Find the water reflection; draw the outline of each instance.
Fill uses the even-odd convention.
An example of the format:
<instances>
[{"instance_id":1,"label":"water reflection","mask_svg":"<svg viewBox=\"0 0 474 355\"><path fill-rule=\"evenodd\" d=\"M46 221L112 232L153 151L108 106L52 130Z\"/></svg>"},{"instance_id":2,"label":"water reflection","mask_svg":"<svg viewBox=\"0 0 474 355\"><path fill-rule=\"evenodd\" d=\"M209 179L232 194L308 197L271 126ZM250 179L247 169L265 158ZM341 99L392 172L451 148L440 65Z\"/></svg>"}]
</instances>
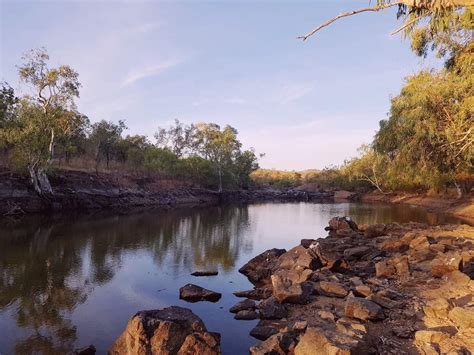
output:
<instances>
[{"instance_id":1,"label":"water reflection","mask_svg":"<svg viewBox=\"0 0 474 355\"><path fill-rule=\"evenodd\" d=\"M75 347L94 343L103 353L122 329L128 317L140 309L181 303L176 296L178 288L185 283L196 280L189 277L189 272L197 269L216 268L221 272L217 278L198 280L205 287L218 288L224 295L219 307L203 304L187 305L202 317L210 329L223 332L223 350L228 353L243 353L253 341L246 335L253 324L234 321L226 309L236 301L230 292L249 286L236 270L252 256L270 247L292 247L303 237L320 237L329 218L336 215L351 215L358 223L424 221L433 223L457 221L405 206L382 206L351 204L329 204L290 203L241 206L214 207L199 209L183 209L166 212L150 212L110 216L98 214L83 216L29 218L18 221L0 220L0 352L25 354L34 353L66 353Z\"/></svg>"}]
</instances>

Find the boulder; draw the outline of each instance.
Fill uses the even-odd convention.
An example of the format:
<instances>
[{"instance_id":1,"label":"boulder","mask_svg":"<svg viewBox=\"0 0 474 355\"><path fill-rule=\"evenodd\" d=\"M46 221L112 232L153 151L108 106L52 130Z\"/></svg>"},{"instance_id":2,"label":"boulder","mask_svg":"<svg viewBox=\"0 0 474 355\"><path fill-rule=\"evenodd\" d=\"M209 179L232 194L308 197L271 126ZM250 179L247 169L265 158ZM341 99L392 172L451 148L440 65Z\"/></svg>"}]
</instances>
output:
<instances>
[{"instance_id":1,"label":"boulder","mask_svg":"<svg viewBox=\"0 0 474 355\"><path fill-rule=\"evenodd\" d=\"M286 307L279 302L276 298L271 297L259 303L257 307L260 313L260 317L263 319L281 319L287 317L287 311Z\"/></svg>"},{"instance_id":2,"label":"boulder","mask_svg":"<svg viewBox=\"0 0 474 355\"><path fill-rule=\"evenodd\" d=\"M243 274L255 285L260 285L264 284L269 281L271 275L275 269L278 264L278 257L287 251L284 249L278 249L274 248L266 251L258 255L252 259L238 270Z\"/></svg>"},{"instance_id":3,"label":"boulder","mask_svg":"<svg viewBox=\"0 0 474 355\"><path fill-rule=\"evenodd\" d=\"M457 252L447 252L449 253L442 254L437 257L433 259L430 265L432 275L436 277L440 277L444 275L448 274L454 271L463 271L463 260L461 254Z\"/></svg>"},{"instance_id":4,"label":"boulder","mask_svg":"<svg viewBox=\"0 0 474 355\"><path fill-rule=\"evenodd\" d=\"M242 310L238 312L237 312L235 316L233 317L237 320L253 320L258 318L259 317L258 313L253 310Z\"/></svg>"},{"instance_id":5,"label":"boulder","mask_svg":"<svg viewBox=\"0 0 474 355\"><path fill-rule=\"evenodd\" d=\"M350 269L350 267L344 259L341 254L335 251L333 247L326 245L326 243L316 241L309 246L308 250L313 256L317 257L324 268L329 269L336 272L343 272L346 270Z\"/></svg>"},{"instance_id":6,"label":"boulder","mask_svg":"<svg viewBox=\"0 0 474 355\"><path fill-rule=\"evenodd\" d=\"M285 355L289 353L293 350L295 341L293 337L289 334L285 333L278 333L271 336L267 339L259 344L250 348L249 351L250 355Z\"/></svg>"},{"instance_id":7,"label":"boulder","mask_svg":"<svg viewBox=\"0 0 474 355\"><path fill-rule=\"evenodd\" d=\"M265 340L272 336L273 335L279 333L279 329L284 326L283 325L278 323L278 324L274 323L275 321L262 320L250 331L250 335L255 338L259 340Z\"/></svg>"},{"instance_id":8,"label":"boulder","mask_svg":"<svg viewBox=\"0 0 474 355\"><path fill-rule=\"evenodd\" d=\"M201 287L193 284L188 284L180 288L180 294L179 298L189 302L208 301L213 302L217 302L221 298L221 294Z\"/></svg>"},{"instance_id":9,"label":"boulder","mask_svg":"<svg viewBox=\"0 0 474 355\"><path fill-rule=\"evenodd\" d=\"M348 292L347 288L343 285L339 283L335 282L320 281L319 285L320 289L324 295L332 297L338 297L343 298L347 296Z\"/></svg>"},{"instance_id":10,"label":"boulder","mask_svg":"<svg viewBox=\"0 0 474 355\"><path fill-rule=\"evenodd\" d=\"M413 239L411 241L409 244L409 248L411 249L418 250L425 250L429 249L430 245L430 244L427 237L423 235L419 235L421 236L417 236Z\"/></svg>"},{"instance_id":11,"label":"boulder","mask_svg":"<svg viewBox=\"0 0 474 355\"><path fill-rule=\"evenodd\" d=\"M311 254L307 249L300 245L293 248L283 254L279 257L277 269L298 269L298 268L314 270L322 266L318 258Z\"/></svg>"},{"instance_id":12,"label":"boulder","mask_svg":"<svg viewBox=\"0 0 474 355\"><path fill-rule=\"evenodd\" d=\"M237 313L243 310L253 310L256 308L256 304L255 301L248 299L245 300L240 302L231 307L229 311L232 313Z\"/></svg>"},{"instance_id":13,"label":"boulder","mask_svg":"<svg viewBox=\"0 0 474 355\"><path fill-rule=\"evenodd\" d=\"M329 231L331 231L338 232L337 234L345 234L346 232L357 231L358 231L358 227L356 223L349 217L334 217L329 221L329 225L325 229Z\"/></svg>"},{"instance_id":14,"label":"boulder","mask_svg":"<svg viewBox=\"0 0 474 355\"><path fill-rule=\"evenodd\" d=\"M348 317L354 318L366 321L367 320L379 320L385 318L381 307L375 303L367 299L357 297L353 297L346 300L345 309L345 315Z\"/></svg>"},{"instance_id":15,"label":"boulder","mask_svg":"<svg viewBox=\"0 0 474 355\"><path fill-rule=\"evenodd\" d=\"M232 293L237 297L243 297L248 298L254 300L259 300L266 299L272 296L272 289L270 288L255 288L255 289L243 291L239 291Z\"/></svg>"},{"instance_id":16,"label":"boulder","mask_svg":"<svg viewBox=\"0 0 474 355\"><path fill-rule=\"evenodd\" d=\"M358 342L351 337L340 334L334 334L334 332L324 331L320 329L312 327L308 327L305 333L301 337L295 349L295 355L313 355L317 354L340 355L351 355L351 350L357 346Z\"/></svg>"},{"instance_id":17,"label":"boulder","mask_svg":"<svg viewBox=\"0 0 474 355\"><path fill-rule=\"evenodd\" d=\"M108 353L112 355L127 354L147 355L150 354L161 354L166 355L177 354L181 355L195 353L212 355L217 354L221 354L220 345L220 334L208 332L202 320L190 310L185 308L173 306L159 310L151 310L138 312L130 319L124 332L119 336L110 349Z\"/></svg>"},{"instance_id":18,"label":"boulder","mask_svg":"<svg viewBox=\"0 0 474 355\"><path fill-rule=\"evenodd\" d=\"M278 270L271 277L273 289L273 296L280 302L284 302L300 304L304 304L309 301L313 288L311 285L302 282L312 274L305 274L306 269L303 274L299 274L296 270Z\"/></svg>"}]
</instances>

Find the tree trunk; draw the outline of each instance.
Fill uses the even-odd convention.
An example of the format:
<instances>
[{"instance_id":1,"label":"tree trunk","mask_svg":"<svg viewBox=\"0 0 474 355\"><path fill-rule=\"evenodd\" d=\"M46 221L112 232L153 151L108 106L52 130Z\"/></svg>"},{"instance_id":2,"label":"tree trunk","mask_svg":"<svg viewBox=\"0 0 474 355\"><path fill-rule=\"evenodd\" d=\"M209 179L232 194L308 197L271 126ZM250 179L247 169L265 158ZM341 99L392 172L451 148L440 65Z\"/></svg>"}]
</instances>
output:
<instances>
[{"instance_id":1,"label":"tree trunk","mask_svg":"<svg viewBox=\"0 0 474 355\"><path fill-rule=\"evenodd\" d=\"M222 167L220 166L219 165L218 170L219 183L218 192L221 193L222 191Z\"/></svg>"},{"instance_id":2,"label":"tree trunk","mask_svg":"<svg viewBox=\"0 0 474 355\"><path fill-rule=\"evenodd\" d=\"M53 195L53 191L47 175L44 170L45 169L39 168L34 167L36 166L28 166L28 171L29 171L32 184L35 190L41 197L45 197Z\"/></svg>"}]
</instances>

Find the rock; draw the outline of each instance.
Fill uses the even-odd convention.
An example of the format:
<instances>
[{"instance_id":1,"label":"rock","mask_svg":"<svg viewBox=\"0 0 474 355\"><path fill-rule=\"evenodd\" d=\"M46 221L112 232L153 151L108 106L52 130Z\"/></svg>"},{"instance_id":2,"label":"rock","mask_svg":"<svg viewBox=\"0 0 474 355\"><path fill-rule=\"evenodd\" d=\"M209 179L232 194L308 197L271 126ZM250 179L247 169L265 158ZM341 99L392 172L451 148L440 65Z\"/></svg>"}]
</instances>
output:
<instances>
[{"instance_id":1,"label":"rock","mask_svg":"<svg viewBox=\"0 0 474 355\"><path fill-rule=\"evenodd\" d=\"M193 276L199 277L206 276L214 276L218 275L218 271L196 271L190 274Z\"/></svg>"},{"instance_id":2,"label":"rock","mask_svg":"<svg viewBox=\"0 0 474 355\"><path fill-rule=\"evenodd\" d=\"M462 257L459 253L455 252L449 252L439 256L432 260L431 265L431 272L433 276L438 277L445 275L454 271L463 271L463 262Z\"/></svg>"},{"instance_id":3,"label":"rock","mask_svg":"<svg viewBox=\"0 0 474 355\"><path fill-rule=\"evenodd\" d=\"M411 240L410 244L409 242L409 247L410 249L419 250L425 250L429 249L430 245L430 244L426 236L422 235L420 236L418 236Z\"/></svg>"},{"instance_id":4,"label":"rock","mask_svg":"<svg viewBox=\"0 0 474 355\"><path fill-rule=\"evenodd\" d=\"M117 339L109 350L109 354L113 355L128 354L146 355L147 354L161 354L165 355L178 354L190 354L195 353L212 355L217 354L221 354L220 345L220 336L215 333L209 333L201 319L194 314L191 310L185 308L173 306L159 310L140 311L130 319L125 330Z\"/></svg>"},{"instance_id":5,"label":"rock","mask_svg":"<svg viewBox=\"0 0 474 355\"><path fill-rule=\"evenodd\" d=\"M376 276L377 277L391 278L395 276L396 274L396 269L394 266L390 265L385 261L381 261L375 264Z\"/></svg>"},{"instance_id":6,"label":"rock","mask_svg":"<svg viewBox=\"0 0 474 355\"><path fill-rule=\"evenodd\" d=\"M237 313L243 310L252 310L256 308L256 304L255 301L248 299L245 300L238 303L231 307L229 311L232 313Z\"/></svg>"},{"instance_id":7,"label":"rock","mask_svg":"<svg viewBox=\"0 0 474 355\"><path fill-rule=\"evenodd\" d=\"M359 259L370 252L372 249L371 247L363 246L359 246L357 247L349 248L345 250L344 251L344 255L347 260Z\"/></svg>"},{"instance_id":8,"label":"rock","mask_svg":"<svg viewBox=\"0 0 474 355\"><path fill-rule=\"evenodd\" d=\"M300 276L296 270L277 270L271 277L273 289L273 296L280 302L286 302L291 303L304 304L308 302L312 292L312 286L302 282L306 277L304 274ZM306 276L310 277L310 274Z\"/></svg>"},{"instance_id":9,"label":"rock","mask_svg":"<svg viewBox=\"0 0 474 355\"><path fill-rule=\"evenodd\" d=\"M364 284L363 283L360 277L355 276L350 278L349 277L349 281L353 284L352 285L356 286L360 286Z\"/></svg>"},{"instance_id":10,"label":"rock","mask_svg":"<svg viewBox=\"0 0 474 355\"><path fill-rule=\"evenodd\" d=\"M272 289L268 288L255 288L255 289L243 291L234 292L233 294L237 297L243 297L248 298L254 300L259 300L266 299L272 296Z\"/></svg>"},{"instance_id":11,"label":"rock","mask_svg":"<svg viewBox=\"0 0 474 355\"><path fill-rule=\"evenodd\" d=\"M368 299L374 302L384 308L391 309L397 308L401 306L401 304L386 297L380 296L378 294L374 295L370 295L367 299Z\"/></svg>"},{"instance_id":12,"label":"rock","mask_svg":"<svg viewBox=\"0 0 474 355\"><path fill-rule=\"evenodd\" d=\"M278 270L283 269L291 269L300 268L314 270L322 266L318 258L312 255L307 249L300 245L293 248L281 255L278 260Z\"/></svg>"},{"instance_id":13,"label":"rock","mask_svg":"<svg viewBox=\"0 0 474 355\"><path fill-rule=\"evenodd\" d=\"M318 311L317 312L318 316L322 319L334 321L335 319L334 315L330 312L325 310L320 310Z\"/></svg>"},{"instance_id":14,"label":"rock","mask_svg":"<svg viewBox=\"0 0 474 355\"><path fill-rule=\"evenodd\" d=\"M357 224L348 217L333 217L329 222L329 226L325 228L326 230L333 231L337 232L358 231L358 227Z\"/></svg>"},{"instance_id":15,"label":"rock","mask_svg":"<svg viewBox=\"0 0 474 355\"><path fill-rule=\"evenodd\" d=\"M233 317L237 320L253 320L258 318L259 317L258 313L253 310L242 310L238 312L237 312L235 316Z\"/></svg>"},{"instance_id":16,"label":"rock","mask_svg":"<svg viewBox=\"0 0 474 355\"><path fill-rule=\"evenodd\" d=\"M429 343L439 343L451 337L447 334L440 331L426 330L420 330L415 333L415 340L420 342Z\"/></svg>"},{"instance_id":17,"label":"rock","mask_svg":"<svg viewBox=\"0 0 474 355\"><path fill-rule=\"evenodd\" d=\"M342 257L340 253L336 252L329 247L319 242L315 242L309 246L308 251L313 255L318 258L321 264L326 268L336 272L343 272L350 269L350 267L346 261Z\"/></svg>"},{"instance_id":18,"label":"rock","mask_svg":"<svg viewBox=\"0 0 474 355\"><path fill-rule=\"evenodd\" d=\"M268 339L257 345L252 347L249 349L250 355L285 355L289 353L294 347L294 341L293 337L286 333L280 333L270 336Z\"/></svg>"},{"instance_id":19,"label":"rock","mask_svg":"<svg viewBox=\"0 0 474 355\"><path fill-rule=\"evenodd\" d=\"M375 303L369 300L363 298L355 297L346 299L345 310L345 315L348 317L354 318L366 321L367 320L379 320L385 318L381 307Z\"/></svg>"},{"instance_id":20,"label":"rock","mask_svg":"<svg viewBox=\"0 0 474 355\"><path fill-rule=\"evenodd\" d=\"M286 307L279 302L273 297L271 297L259 303L257 307L260 313L260 317L263 319L281 319L287 317L287 311Z\"/></svg>"},{"instance_id":21,"label":"rock","mask_svg":"<svg viewBox=\"0 0 474 355\"><path fill-rule=\"evenodd\" d=\"M310 245L316 241L315 239L302 239L300 243L300 245L307 249Z\"/></svg>"},{"instance_id":22,"label":"rock","mask_svg":"<svg viewBox=\"0 0 474 355\"><path fill-rule=\"evenodd\" d=\"M94 345L89 345L89 346L81 348L74 350L73 354L76 355L95 355L96 353L96 349Z\"/></svg>"},{"instance_id":23,"label":"rock","mask_svg":"<svg viewBox=\"0 0 474 355\"><path fill-rule=\"evenodd\" d=\"M292 330L297 332L301 332L305 331L308 325L308 322L306 321L295 321L291 327Z\"/></svg>"},{"instance_id":24,"label":"rock","mask_svg":"<svg viewBox=\"0 0 474 355\"><path fill-rule=\"evenodd\" d=\"M369 286L365 285L360 285L355 287L354 292L355 295L361 297L367 297L371 295L373 293L371 288Z\"/></svg>"},{"instance_id":25,"label":"rock","mask_svg":"<svg viewBox=\"0 0 474 355\"><path fill-rule=\"evenodd\" d=\"M455 307L449 312L448 316L449 318L459 329L474 328L474 309L470 308L467 308Z\"/></svg>"},{"instance_id":26,"label":"rock","mask_svg":"<svg viewBox=\"0 0 474 355\"><path fill-rule=\"evenodd\" d=\"M374 238L385 235L386 225L384 224L375 224L367 227L364 233L367 238Z\"/></svg>"},{"instance_id":27,"label":"rock","mask_svg":"<svg viewBox=\"0 0 474 355\"><path fill-rule=\"evenodd\" d=\"M320 281L319 286L323 294L330 297L338 297L343 298L347 296L348 292L347 288L343 285L339 283L335 282L332 282Z\"/></svg>"},{"instance_id":28,"label":"rock","mask_svg":"<svg viewBox=\"0 0 474 355\"><path fill-rule=\"evenodd\" d=\"M245 275L254 285L258 285L265 284L269 279L271 275L275 269L278 263L278 257L287 251L284 249L278 249L274 248L266 251L258 255L252 259L242 267L239 270L239 272Z\"/></svg>"},{"instance_id":29,"label":"rock","mask_svg":"<svg viewBox=\"0 0 474 355\"><path fill-rule=\"evenodd\" d=\"M444 319L448 319L448 315L450 307L449 303L446 299L442 298L435 298L437 299L430 300L423 308L426 317L428 318L437 319L435 318Z\"/></svg>"},{"instance_id":30,"label":"rock","mask_svg":"<svg viewBox=\"0 0 474 355\"><path fill-rule=\"evenodd\" d=\"M193 284L188 284L180 288L180 294L179 298L185 300L189 302L208 301L213 302L217 302L221 298L221 294L201 287Z\"/></svg>"},{"instance_id":31,"label":"rock","mask_svg":"<svg viewBox=\"0 0 474 355\"><path fill-rule=\"evenodd\" d=\"M265 340L267 339L273 335L279 333L279 328L271 324L266 324L261 322L260 320L259 324L250 331L250 335L255 338L259 340Z\"/></svg>"},{"instance_id":32,"label":"rock","mask_svg":"<svg viewBox=\"0 0 474 355\"><path fill-rule=\"evenodd\" d=\"M351 355L351 349L357 346L358 342L350 337L336 336L335 334L312 327L308 327L305 333L301 336L300 340L295 349L295 355L314 355L318 354L337 355Z\"/></svg>"},{"instance_id":33,"label":"rock","mask_svg":"<svg viewBox=\"0 0 474 355\"><path fill-rule=\"evenodd\" d=\"M220 345L220 334L216 333L207 332L205 333L194 333L187 336L185 340L178 353L178 355L199 354L211 355L216 354L221 354Z\"/></svg>"},{"instance_id":34,"label":"rock","mask_svg":"<svg viewBox=\"0 0 474 355\"><path fill-rule=\"evenodd\" d=\"M366 327L364 325L357 322L352 319L346 318L344 317L337 320L336 325L337 330L349 336L353 337L362 338L366 335L367 331Z\"/></svg>"}]
</instances>

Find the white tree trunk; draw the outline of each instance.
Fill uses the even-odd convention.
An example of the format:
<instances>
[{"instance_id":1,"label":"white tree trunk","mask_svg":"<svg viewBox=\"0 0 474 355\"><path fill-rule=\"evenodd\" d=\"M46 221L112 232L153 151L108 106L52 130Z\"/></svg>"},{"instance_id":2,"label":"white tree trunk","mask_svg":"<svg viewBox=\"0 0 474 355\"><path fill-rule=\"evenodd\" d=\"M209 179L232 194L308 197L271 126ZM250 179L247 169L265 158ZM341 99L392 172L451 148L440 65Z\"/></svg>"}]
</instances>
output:
<instances>
[{"instance_id":1,"label":"white tree trunk","mask_svg":"<svg viewBox=\"0 0 474 355\"><path fill-rule=\"evenodd\" d=\"M29 166L28 169L30 176L32 184L36 192L41 196L48 196L53 194L53 191L47 175L43 169L39 168L38 169L33 166Z\"/></svg>"}]
</instances>

